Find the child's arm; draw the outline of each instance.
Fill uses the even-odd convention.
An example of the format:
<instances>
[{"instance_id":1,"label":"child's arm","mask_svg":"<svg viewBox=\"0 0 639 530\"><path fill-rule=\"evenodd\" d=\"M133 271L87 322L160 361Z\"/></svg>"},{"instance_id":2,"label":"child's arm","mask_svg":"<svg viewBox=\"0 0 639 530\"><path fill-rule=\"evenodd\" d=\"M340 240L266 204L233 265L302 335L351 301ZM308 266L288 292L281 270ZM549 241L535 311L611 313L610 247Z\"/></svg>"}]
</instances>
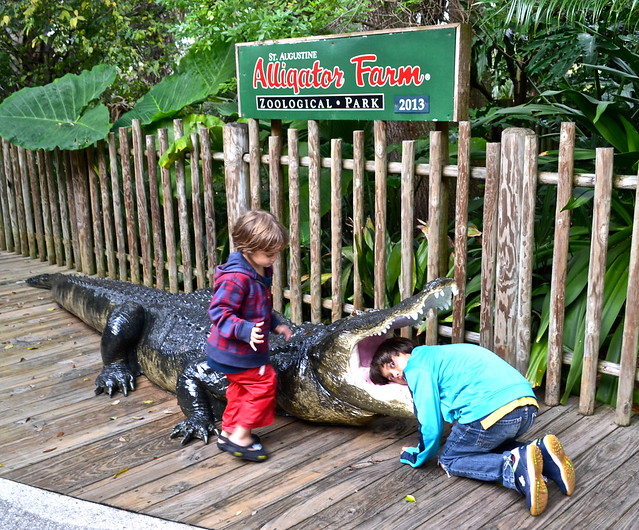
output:
<instances>
[{"instance_id":1,"label":"child's arm","mask_svg":"<svg viewBox=\"0 0 639 530\"><path fill-rule=\"evenodd\" d=\"M443 421L436 378L433 380L429 374L413 374L410 377L409 385L412 391L419 427L420 440L418 446L405 448L400 457L400 462L416 467L420 466L437 454L443 430Z\"/></svg>"}]
</instances>

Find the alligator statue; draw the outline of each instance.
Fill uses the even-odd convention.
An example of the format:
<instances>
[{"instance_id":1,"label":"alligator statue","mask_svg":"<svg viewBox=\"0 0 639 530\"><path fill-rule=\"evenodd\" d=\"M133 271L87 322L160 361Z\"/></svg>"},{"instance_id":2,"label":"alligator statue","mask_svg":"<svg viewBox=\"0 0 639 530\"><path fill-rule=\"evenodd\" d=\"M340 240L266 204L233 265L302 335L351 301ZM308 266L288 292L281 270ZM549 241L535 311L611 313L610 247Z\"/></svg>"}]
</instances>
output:
<instances>
[{"instance_id":1,"label":"alligator statue","mask_svg":"<svg viewBox=\"0 0 639 530\"><path fill-rule=\"evenodd\" d=\"M134 390L136 377L143 374L153 383L175 394L186 419L176 425L171 434L172 438L182 436L182 444L196 437L207 443L210 433L218 433L214 423L224 410L227 381L224 375L208 368L203 347L211 325L207 312L212 293L211 289L176 294L153 288L121 281L71 274L36 275L26 281L31 286L50 289L57 303L101 333L101 352L103 367L96 380L95 394L121 392L125 395ZM400 385L373 385L368 378L368 367L373 354L381 342L399 328L419 324L430 309L448 309L457 290L453 279L441 278L428 283L421 292L388 309L370 310L341 319L329 324L288 324L293 332L289 342L276 333L270 336L271 363L278 373L278 410L310 422L355 425L364 425L377 416L413 417L413 406L407 387Z\"/></svg>"}]
</instances>

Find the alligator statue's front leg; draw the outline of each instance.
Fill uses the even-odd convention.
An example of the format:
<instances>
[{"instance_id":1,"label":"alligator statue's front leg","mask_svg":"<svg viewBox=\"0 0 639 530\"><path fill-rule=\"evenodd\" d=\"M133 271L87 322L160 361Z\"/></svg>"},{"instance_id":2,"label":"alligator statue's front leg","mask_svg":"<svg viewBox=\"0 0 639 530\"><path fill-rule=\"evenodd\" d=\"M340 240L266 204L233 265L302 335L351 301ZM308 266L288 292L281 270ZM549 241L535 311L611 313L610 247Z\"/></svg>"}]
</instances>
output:
<instances>
[{"instance_id":1,"label":"alligator statue's front leg","mask_svg":"<svg viewBox=\"0 0 639 530\"><path fill-rule=\"evenodd\" d=\"M134 302L125 302L112 310L108 317L106 326L101 336L101 352L103 367L95 383L95 395L105 392L111 397L117 389L126 396L129 390L133 391L135 387L135 379L140 373L134 349L141 336L145 319L145 311L142 305Z\"/></svg>"},{"instance_id":2,"label":"alligator statue's front leg","mask_svg":"<svg viewBox=\"0 0 639 530\"><path fill-rule=\"evenodd\" d=\"M219 436L219 432L215 425L216 417L221 417L225 406L224 398L228 382L223 374L210 369L205 361L200 361L188 365L178 378L176 392L178 403L187 419L175 425L170 438L182 436L182 445L186 444L194 438L198 438L208 443L209 434L212 432Z\"/></svg>"}]
</instances>

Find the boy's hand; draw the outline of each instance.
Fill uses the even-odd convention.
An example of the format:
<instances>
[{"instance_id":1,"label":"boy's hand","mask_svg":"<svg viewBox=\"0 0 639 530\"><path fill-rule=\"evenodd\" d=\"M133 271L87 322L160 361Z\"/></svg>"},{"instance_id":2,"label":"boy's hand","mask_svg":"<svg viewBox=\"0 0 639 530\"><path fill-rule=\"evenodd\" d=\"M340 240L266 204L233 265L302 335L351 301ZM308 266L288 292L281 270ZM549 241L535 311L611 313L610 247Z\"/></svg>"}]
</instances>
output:
<instances>
[{"instance_id":1,"label":"boy's hand","mask_svg":"<svg viewBox=\"0 0 639 530\"><path fill-rule=\"evenodd\" d=\"M287 325L283 324L279 324L281 325L276 326L274 330L275 332L284 336L285 340L290 340L292 333L290 329Z\"/></svg>"},{"instance_id":2,"label":"boy's hand","mask_svg":"<svg viewBox=\"0 0 639 530\"><path fill-rule=\"evenodd\" d=\"M251 331L250 341L249 343L251 348L255 351L257 351L256 344L260 344L264 342L264 335L261 328L264 324L263 320L262 322L256 323Z\"/></svg>"}]
</instances>

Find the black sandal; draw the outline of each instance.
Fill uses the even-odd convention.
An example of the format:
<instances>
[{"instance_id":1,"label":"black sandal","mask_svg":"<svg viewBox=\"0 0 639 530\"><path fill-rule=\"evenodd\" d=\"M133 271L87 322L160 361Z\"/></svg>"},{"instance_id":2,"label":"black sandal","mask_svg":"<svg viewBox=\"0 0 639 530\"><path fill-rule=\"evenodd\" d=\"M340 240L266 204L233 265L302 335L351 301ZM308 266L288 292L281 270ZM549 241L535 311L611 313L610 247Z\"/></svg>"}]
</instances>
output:
<instances>
[{"instance_id":1,"label":"black sandal","mask_svg":"<svg viewBox=\"0 0 639 530\"><path fill-rule=\"evenodd\" d=\"M248 461L261 462L267 460L269 455L268 453L259 442L255 442L249 446L241 446L234 443L225 437L220 437L217 444L218 448L233 455L234 456Z\"/></svg>"}]
</instances>

